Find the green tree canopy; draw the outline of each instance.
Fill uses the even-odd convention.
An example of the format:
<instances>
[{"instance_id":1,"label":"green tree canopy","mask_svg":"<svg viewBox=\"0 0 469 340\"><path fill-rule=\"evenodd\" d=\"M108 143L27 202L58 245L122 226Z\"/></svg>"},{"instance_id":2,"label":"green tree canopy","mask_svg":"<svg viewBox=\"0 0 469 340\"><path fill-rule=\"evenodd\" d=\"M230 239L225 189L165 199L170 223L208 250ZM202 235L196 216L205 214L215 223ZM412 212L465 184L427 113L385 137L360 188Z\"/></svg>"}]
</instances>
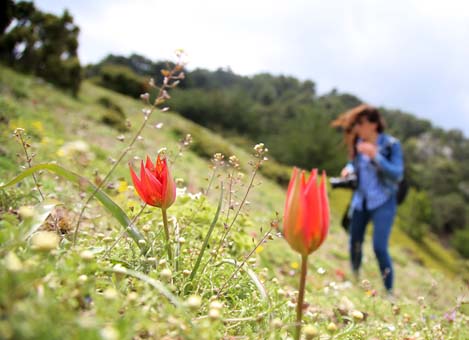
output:
<instances>
[{"instance_id":1,"label":"green tree canopy","mask_svg":"<svg viewBox=\"0 0 469 340\"><path fill-rule=\"evenodd\" d=\"M78 92L81 80L81 68L77 53L79 28L74 23L73 18L67 10L60 16L40 11L30 2L18 2L6 1L6 8L2 15L0 43L0 60L9 65L21 71L35 74L47 80L64 89L69 89L75 96Z\"/></svg>"}]
</instances>

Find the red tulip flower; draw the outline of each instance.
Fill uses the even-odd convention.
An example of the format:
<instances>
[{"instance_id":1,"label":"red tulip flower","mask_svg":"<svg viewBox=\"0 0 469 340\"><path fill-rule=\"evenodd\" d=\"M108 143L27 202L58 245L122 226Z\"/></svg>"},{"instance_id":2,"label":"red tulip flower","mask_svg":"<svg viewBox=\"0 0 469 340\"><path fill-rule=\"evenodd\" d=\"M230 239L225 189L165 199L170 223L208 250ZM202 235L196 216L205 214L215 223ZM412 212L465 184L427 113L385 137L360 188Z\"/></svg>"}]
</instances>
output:
<instances>
[{"instance_id":1,"label":"red tulip flower","mask_svg":"<svg viewBox=\"0 0 469 340\"><path fill-rule=\"evenodd\" d=\"M312 170L308 181L305 181L305 172L302 170L300 175L298 169L294 168L287 192L287 196L283 221L283 235L293 249L303 255L308 255L317 249L323 242L327 235L329 227L329 207L326 188L326 177L325 172L322 173L320 184L317 184L317 169Z\"/></svg>"},{"instance_id":2,"label":"red tulip flower","mask_svg":"<svg viewBox=\"0 0 469 340\"><path fill-rule=\"evenodd\" d=\"M130 170L135 189L144 202L150 205L164 209L166 209L174 203L176 196L176 185L171 175L165 158L161 159L159 154L154 165L148 156L147 157L145 165L141 160L140 176L140 180L130 165Z\"/></svg>"},{"instance_id":3,"label":"red tulip flower","mask_svg":"<svg viewBox=\"0 0 469 340\"><path fill-rule=\"evenodd\" d=\"M299 292L297 304L297 314L295 339L299 340L301 335L301 324L303 309L303 305L307 267L307 259L309 254L318 249L325 239L328 233L330 217L326 186L326 175L323 171L319 186L317 183L317 169L312 170L308 181L305 180L305 172L302 170L300 175L298 169L294 167L292 176L288 188L283 221L283 236L294 250L300 253L302 258L301 272Z\"/></svg>"},{"instance_id":4,"label":"red tulip flower","mask_svg":"<svg viewBox=\"0 0 469 340\"><path fill-rule=\"evenodd\" d=\"M154 165L148 156L145 164L141 160L140 179L136 175L132 167L130 165L130 170L135 189L144 202L145 202L149 205L161 208L163 221L164 232L165 234L168 257L172 262L172 257L171 244L169 234L168 221L166 209L174 203L176 196L176 185L171 175L165 158L161 159L159 154Z\"/></svg>"}]
</instances>

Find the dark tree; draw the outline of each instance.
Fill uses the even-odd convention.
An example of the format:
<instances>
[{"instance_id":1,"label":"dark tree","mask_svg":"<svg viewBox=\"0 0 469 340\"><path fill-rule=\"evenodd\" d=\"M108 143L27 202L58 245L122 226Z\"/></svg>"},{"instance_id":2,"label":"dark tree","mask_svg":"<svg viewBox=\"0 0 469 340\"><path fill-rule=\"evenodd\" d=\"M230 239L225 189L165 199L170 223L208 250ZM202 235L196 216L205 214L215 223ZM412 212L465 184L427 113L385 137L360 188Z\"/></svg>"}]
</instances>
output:
<instances>
[{"instance_id":1,"label":"dark tree","mask_svg":"<svg viewBox=\"0 0 469 340\"><path fill-rule=\"evenodd\" d=\"M30 2L22 2L14 3L7 0L5 13L2 10L2 18L1 27L3 32L0 38L0 60L8 65L21 71L35 74L47 80L64 89L70 90L75 96L78 92L82 77L80 63L77 56L79 28L74 24L72 16L66 10L60 17L49 13L45 13L39 10Z\"/></svg>"}]
</instances>

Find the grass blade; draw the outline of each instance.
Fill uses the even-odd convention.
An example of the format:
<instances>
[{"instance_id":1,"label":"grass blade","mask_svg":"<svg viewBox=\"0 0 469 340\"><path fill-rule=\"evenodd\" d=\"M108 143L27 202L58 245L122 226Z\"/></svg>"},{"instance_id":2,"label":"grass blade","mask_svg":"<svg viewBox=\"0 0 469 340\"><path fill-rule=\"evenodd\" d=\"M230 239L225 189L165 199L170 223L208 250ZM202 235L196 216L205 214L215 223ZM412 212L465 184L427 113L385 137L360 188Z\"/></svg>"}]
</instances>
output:
<instances>
[{"instance_id":1,"label":"grass blade","mask_svg":"<svg viewBox=\"0 0 469 340\"><path fill-rule=\"evenodd\" d=\"M215 215L212 221L209 229L205 238L200 252L193 269L189 277L189 280L192 281L196 274L199 267L204 253L209 241L211 235L218 220L222 204L223 198L223 181L221 184L220 195L220 197Z\"/></svg>"},{"instance_id":2,"label":"grass blade","mask_svg":"<svg viewBox=\"0 0 469 340\"><path fill-rule=\"evenodd\" d=\"M161 294L167 298L173 305L177 307L181 307L182 305L178 298L171 293L163 284L163 283L140 272L125 268L121 266L117 265L112 268L104 269L104 271L118 273L123 274L134 277L148 284L157 290Z\"/></svg>"}]
</instances>

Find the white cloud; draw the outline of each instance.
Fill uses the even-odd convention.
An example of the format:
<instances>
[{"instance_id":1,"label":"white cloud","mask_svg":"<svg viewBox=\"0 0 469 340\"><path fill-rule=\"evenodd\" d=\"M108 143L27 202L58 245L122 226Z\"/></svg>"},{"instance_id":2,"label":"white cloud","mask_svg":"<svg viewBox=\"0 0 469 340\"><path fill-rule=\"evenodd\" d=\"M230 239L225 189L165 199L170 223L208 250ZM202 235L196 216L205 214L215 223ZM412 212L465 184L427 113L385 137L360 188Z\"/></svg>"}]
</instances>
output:
<instances>
[{"instance_id":1,"label":"white cloud","mask_svg":"<svg viewBox=\"0 0 469 340\"><path fill-rule=\"evenodd\" d=\"M274 1L260 0L221 1L217 0L198 1L184 0L165 1L159 0L74 1L62 1L62 6L70 9L82 31L80 42L80 58L86 62L95 62L109 53L129 54L135 52L153 59L168 59L176 48L184 48L190 55L192 67L214 68L229 66L237 73L252 74L264 71L291 75L316 81L321 92L328 91L333 87L352 93L373 104L402 109L430 119L446 128L459 127L469 134L469 109L468 105L469 71L466 65L469 58L469 1L401 0L390 2L371 0L311 0ZM38 6L54 12L61 11L53 0L37 1Z\"/></svg>"}]
</instances>

